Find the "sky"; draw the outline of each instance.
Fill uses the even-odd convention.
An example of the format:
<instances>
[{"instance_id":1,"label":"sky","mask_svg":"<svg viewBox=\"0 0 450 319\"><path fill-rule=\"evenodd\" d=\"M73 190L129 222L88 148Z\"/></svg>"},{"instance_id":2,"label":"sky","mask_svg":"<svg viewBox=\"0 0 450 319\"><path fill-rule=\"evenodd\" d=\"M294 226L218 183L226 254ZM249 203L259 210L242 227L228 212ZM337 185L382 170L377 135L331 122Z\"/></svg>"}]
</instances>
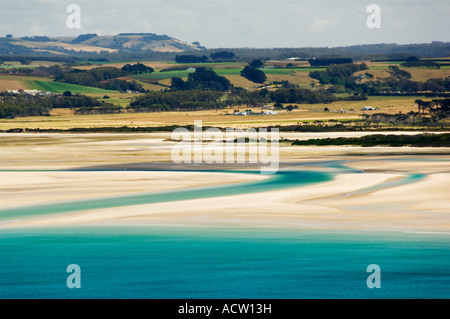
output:
<instances>
[{"instance_id":1,"label":"sky","mask_svg":"<svg viewBox=\"0 0 450 319\"><path fill-rule=\"evenodd\" d=\"M100 35L114 35L120 33L149 33L164 34L190 43L196 41L209 48L234 48L245 47L262 48L285 47L333 47L360 44L391 43L405 44L414 43L428 43L432 41L450 41L450 0L367 0L192 0L11 0L0 0L0 36L11 34L16 37L40 35L53 36L76 36L80 34L93 33ZM66 13L69 4L77 4L80 9L80 18L81 28L69 28L66 22L71 13ZM368 28L367 20L371 14L365 10L370 3L380 6L380 28Z\"/></svg>"}]
</instances>

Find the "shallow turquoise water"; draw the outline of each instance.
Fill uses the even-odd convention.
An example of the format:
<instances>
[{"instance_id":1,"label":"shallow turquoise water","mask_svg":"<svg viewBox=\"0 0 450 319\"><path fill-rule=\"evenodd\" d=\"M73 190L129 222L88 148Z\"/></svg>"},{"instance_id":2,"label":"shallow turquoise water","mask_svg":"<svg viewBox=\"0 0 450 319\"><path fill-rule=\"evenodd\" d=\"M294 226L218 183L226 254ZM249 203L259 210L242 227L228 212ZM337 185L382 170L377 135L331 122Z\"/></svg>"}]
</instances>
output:
<instances>
[{"instance_id":1,"label":"shallow turquoise water","mask_svg":"<svg viewBox=\"0 0 450 319\"><path fill-rule=\"evenodd\" d=\"M21 229L0 231L0 298L279 298L283 299L300 298L450 298L450 234L442 234L311 231L280 229L179 228L149 227L84 227L79 228ZM293 187L330 180L335 174L298 171L282 171L267 180L233 185L191 189L71 203L65 203L0 211L0 220L17 219L89 209L248 193ZM68 289L66 267L71 264L78 264L81 268L82 289ZM381 268L382 289L368 289L366 267L371 264L378 264ZM420 181L424 176L412 175L398 181L385 183L376 189ZM323 166L341 169L341 163L325 162Z\"/></svg>"},{"instance_id":2,"label":"shallow turquoise water","mask_svg":"<svg viewBox=\"0 0 450 319\"><path fill-rule=\"evenodd\" d=\"M450 241L448 235L424 234L333 232L275 229L175 228L126 228L122 227L100 228L87 227L77 229L71 228L4 231L0 233L0 298L234 298L275 298L279 299L304 298L450 298ZM81 289L69 289L66 285L67 276L66 269L69 264L78 264L81 269ZM369 264L378 264L381 269L381 289L369 289L365 282L370 274L365 271Z\"/></svg>"},{"instance_id":3,"label":"shallow turquoise water","mask_svg":"<svg viewBox=\"0 0 450 319\"><path fill-rule=\"evenodd\" d=\"M407 174L405 173L403 178L392 181L388 181L375 186L370 187L353 192L349 193L350 194L359 194L376 191L379 190L386 188L394 187L417 182L421 181L425 179L427 175L425 174Z\"/></svg>"},{"instance_id":4,"label":"shallow turquoise water","mask_svg":"<svg viewBox=\"0 0 450 319\"><path fill-rule=\"evenodd\" d=\"M250 182L221 186L191 188L179 190L155 192L142 195L122 196L111 198L60 203L28 207L24 207L4 210L0 209L0 220L21 219L27 217L66 213L83 210L107 208L174 201L203 198L236 195L241 194L262 192L288 188L328 181L332 179L333 175L329 173L325 173L308 171L281 171L267 179L259 181ZM259 174L259 172L248 171L246 172L239 171L239 173L255 174Z\"/></svg>"}]
</instances>

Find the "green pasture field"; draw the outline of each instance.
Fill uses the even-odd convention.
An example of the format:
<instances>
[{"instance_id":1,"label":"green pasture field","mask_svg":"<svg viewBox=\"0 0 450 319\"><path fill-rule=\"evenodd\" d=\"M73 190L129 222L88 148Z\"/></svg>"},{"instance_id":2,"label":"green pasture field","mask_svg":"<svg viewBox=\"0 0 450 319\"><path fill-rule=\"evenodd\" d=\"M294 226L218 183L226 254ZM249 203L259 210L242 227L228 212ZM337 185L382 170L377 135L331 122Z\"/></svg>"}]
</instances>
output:
<instances>
[{"instance_id":1,"label":"green pasture field","mask_svg":"<svg viewBox=\"0 0 450 319\"><path fill-rule=\"evenodd\" d=\"M69 91L73 93L113 93L117 91L115 91L102 89L71 84L59 82L46 81L34 80L24 80L24 85L31 89L47 92L47 91L55 93L64 93L65 91Z\"/></svg>"},{"instance_id":2,"label":"green pasture field","mask_svg":"<svg viewBox=\"0 0 450 319\"><path fill-rule=\"evenodd\" d=\"M173 78L171 77L187 78L189 74L195 72L186 70L180 71L176 71L156 72L150 74L134 75L131 77L137 80L147 79L158 80L163 80ZM321 71L326 69L324 68L265 68L263 70L265 74L274 75L290 75L296 72L304 72ZM222 68L213 70L220 76L231 75L239 75L243 68ZM208 64L203 64L206 66Z\"/></svg>"},{"instance_id":3,"label":"green pasture field","mask_svg":"<svg viewBox=\"0 0 450 319\"><path fill-rule=\"evenodd\" d=\"M0 68L5 69L24 68L35 68L39 66L37 65L0 65Z\"/></svg>"}]
</instances>

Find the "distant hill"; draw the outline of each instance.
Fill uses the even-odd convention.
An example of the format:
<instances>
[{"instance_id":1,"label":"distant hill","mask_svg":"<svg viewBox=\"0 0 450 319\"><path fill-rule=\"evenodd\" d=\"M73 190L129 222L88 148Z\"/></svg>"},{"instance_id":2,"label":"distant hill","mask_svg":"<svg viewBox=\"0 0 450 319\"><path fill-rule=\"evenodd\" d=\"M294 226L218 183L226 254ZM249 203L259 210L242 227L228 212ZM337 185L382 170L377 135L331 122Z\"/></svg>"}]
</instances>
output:
<instances>
[{"instance_id":1,"label":"distant hill","mask_svg":"<svg viewBox=\"0 0 450 319\"><path fill-rule=\"evenodd\" d=\"M0 61L15 61L48 60L58 62L73 62L77 60L104 61L131 61L135 60L152 61L174 61L177 55L209 56L224 51L231 51L234 55L234 60L248 62L256 59L269 60L302 59L306 60L314 58L351 58L355 60L404 60L411 56L416 56L420 58L437 58L450 57L450 42L444 42L434 41L430 43L402 44L391 43L369 44L338 47L255 48L222 48L208 49L195 42L191 44L166 35L159 35L152 33L121 33L117 35L103 36L93 34L83 34L76 37L63 37L31 36L19 38L9 35L0 38Z\"/></svg>"},{"instance_id":2,"label":"distant hill","mask_svg":"<svg viewBox=\"0 0 450 319\"><path fill-rule=\"evenodd\" d=\"M120 33L122 34L111 36L99 36L96 34L84 34L77 37L54 37L40 36L16 38L12 37L8 38L2 38L0 42L0 51L6 51L13 54L28 53L34 53L69 54L75 52L87 52L91 53L110 52L108 53L123 52L180 52L205 49L198 44L190 44L165 35L159 35L152 33Z\"/></svg>"}]
</instances>

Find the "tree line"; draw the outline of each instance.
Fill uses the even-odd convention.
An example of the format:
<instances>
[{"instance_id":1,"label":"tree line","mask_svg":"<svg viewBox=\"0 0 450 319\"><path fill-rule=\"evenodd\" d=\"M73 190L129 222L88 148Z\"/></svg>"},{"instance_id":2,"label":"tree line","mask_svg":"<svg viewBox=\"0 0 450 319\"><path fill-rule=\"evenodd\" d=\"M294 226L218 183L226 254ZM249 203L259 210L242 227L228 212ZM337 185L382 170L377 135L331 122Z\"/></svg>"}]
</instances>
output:
<instances>
[{"instance_id":1,"label":"tree line","mask_svg":"<svg viewBox=\"0 0 450 319\"><path fill-rule=\"evenodd\" d=\"M431 61L422 60L414 56L410 56L405 62L401 64L401 66L406 67L418 67L433 68L440 69L441 66L438 63Z\"/></svg>"},{"instance_id":2,"label":"tree line","mask_svg":"<svg viewBox=\"0 0 450 319\"><path fill-rule=\"evenodd\" d=\"M327 67L325 71L316 71L310 72L310 77L318 80L322 84L327 84L348 86L348 85L356 82L353 76L354 73L363 70L368 70L367 64L363 63L359 64L351 63L347 63L345 64L337 64Z\"/></svg>"},{"instance_id":3,"label":"tree line","mask_svg":"<svg viewBox=\"0 0 450 319\"><path fill-rule=\"evenodd\" d=\"M113 67L100 67L89 70L72 69L59 74L55 78L56 81L73 84L85 86L95 87L112 90L117 90L123 92L127 90L141 92L146 92L142 85L133 80L129 81L120 79L117 78L129 75L136 74L150 73L154 72L153 68L144 65L140 63L133 65L128 64L121 68L121 69Z\"/></svg>"},{"instance_id":4,"label":"tree line","mask_svg":"<svg viewBox=\"0 0 450 319\"><path fill-rule=\"evenodd\" d=\"M252 82L261 84L265 82L267 78L265 74L261 69L264 65L263 61L259 59L254 59L256 60L250 61L248 65L244 67L244 69L240 72L241 76Z\"/></svg>"},{"instance_id":5,"label":"tree line","mask_svg":"<svg viewBox=\"0 0 450 319\"><path fill-rule=\"evenodd\" d=\"M175 77L171 79L171 90L173 91L202 90L225 91L231 90L233 86L230 81L226 78L222 76L217 75L217 73L212 70L201 67L197 67L194 73L190 73L186 82L180 78Z\"/></svg>"},{"instance_id":6,"label":"tree line","mask_svg":"<svg viewBox=\"0 0 450 319\"><path fill-rule=\"evenodd\" d=\"M48 96L44 95L17 94L2 92L0 95L0 118L10 118L30 116L49 116L52 109L57 108L67 108L74 109L76 114L100 114L111 113L112 108L117 112L122 108L109 103L101 102L97 99L82 95L76 94L77 95L66 96L61 94ZM80 113L79 109L84 111ZM90 113L87 113L88 109Z\"/></svg>"},{"instance_id":7,"label":"tree line","mask_svg":"<svg viewBox=\"0 0 450 319\"><path fill-rule=\"evenodd\" d=\"M353 59L349 58L319 58L315 59L310 59L308 60L312 68L313 67L319 67L328 66L336 64L348 64L353 63Z\"/></svg>"},{"instance_id":8,"label":"tree line","mask_svg":"<svg viewBox=\"0 0 450 319\"><path fill-rule=\"evenodd\" d=\"M430 113L431 114L437 114L443 117L449 116L450 114L450 99L434 99L430 101L424 101L420 99L416 100L415 101L415 102L418 106L418 113L425 113L426 111Z\"/></svg>"},{"instance_id":9,"label":"tree line","mask_svg":"<svg viewBox=\"0 0 450 319\"><path fill-rule=\"evenodd\" d=\"M193 111L198 110L221 109L226 107L225 103L220 101L220 100L224 93L208 90L209 91L199 90L192 90L188 91L155 92L150 92L142 96L138 97L126 108L132 112L151 112L174 111Z\"/></svg>"},{"instance_id":10,"label":"tree line","mask_svg":"<svg viewBox=\"0 0 450 319\"><path fill-rule=\"evenodd\" d=\"M177 55L175 57L175 61L178 63L196 63L219 62L227 62L234 61L234 60L236 56L233 52L229 51L216 51L209 54L209 58L207 55L195 55L191 54Z\"/></svg>"},{"instance_id":11,"label":"tree line","mask_svg":"<svg viewBox=\"0 0 450 319\"><path fill-rule=\"evenodd\" d=\"M428 134L406 135L387 135L377 134L365 136L357 138L331 138L321 139L299 140L293 141L292 144L297 146L306 145L326 146L329 145L353 145L366 147L377 146L382 146L399 147L403 146L424 147L450 147L450 134Z\"/></svg>"}]
</instances>

